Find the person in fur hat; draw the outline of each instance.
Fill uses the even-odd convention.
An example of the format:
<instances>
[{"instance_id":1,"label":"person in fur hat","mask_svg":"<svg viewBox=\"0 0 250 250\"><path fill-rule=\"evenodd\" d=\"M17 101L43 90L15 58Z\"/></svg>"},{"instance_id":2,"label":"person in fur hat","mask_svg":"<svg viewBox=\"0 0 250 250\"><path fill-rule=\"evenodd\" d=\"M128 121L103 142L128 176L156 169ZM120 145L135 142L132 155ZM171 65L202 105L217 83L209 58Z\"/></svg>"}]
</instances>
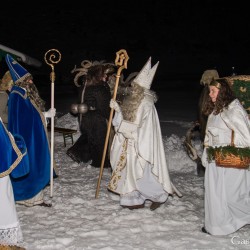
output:
<instances>
[{"instance_id":1,"label":"person in fur hat","mask_svg":"<svg viewBox=\"0 0 250 250\"><path fill-rule=\"evenodd\" d=\"M169 195L177 194L180 198L182 195L172 183L168 171L168 166L166 161L160 125L158 115L154 104L157 100L157 95L150 89L159 61L151 69L151 56L142 69L134 79L131 84L130 93L123 101L120 106L113 98L110 102L110 107L115 110L115 114L112 123L116 132L112 144L110 154L110 161L112 169L112 175L108 185L109 190L120 195L120 206L131 209L143 208L146 200L152 201L150 209L154 210L167 201Z\"/></svg>"},{"instance_id":2,"label":"person in fur hat","mask_svg":"<svg viewBox=\"0 0 250 250\"><path fill-rule=\"evenodd\" d=\"M79 163L82 162L86 163L88 162L94 167L99 168L101 164L104 146L107 130L107 122L109 118L110 110L109 104L111 97L111 92L108 84L106 80L107 74L105 71L105 65L101 64L96 64L89 67L82 86L80 92L80 103L84 105L84 113L78 112L80 113L80 117L79 121L80 125L81 135L72 147L67 150L67 155L71 157L75 161ZM109 163L108 156L106 156L104 167L109 167Z\"/></svg>"},{"instance_id":3,"label":"person in fur hat","mask_svg":"<svg viewBox=\"0 0 250 250\"><path fill-rule=\"evenodd\" d=\"M33 82L33 78L31 74L7 53L5 58L12 78L15 84L12 88L9 95L8 106L8 130L13 134L19 134L24 138L27 148L29 159L29 163L30 169L29 174L21 178L11 179L16 203L28 206L42 205L48 207L52 205L44 202L44 188L49 184L50 178L50 148L47 130L47 123L46 118L55 116L55 109L53 110L45 111L45 103L40 96L38 90Z\"/></svg>"}]
</instances>

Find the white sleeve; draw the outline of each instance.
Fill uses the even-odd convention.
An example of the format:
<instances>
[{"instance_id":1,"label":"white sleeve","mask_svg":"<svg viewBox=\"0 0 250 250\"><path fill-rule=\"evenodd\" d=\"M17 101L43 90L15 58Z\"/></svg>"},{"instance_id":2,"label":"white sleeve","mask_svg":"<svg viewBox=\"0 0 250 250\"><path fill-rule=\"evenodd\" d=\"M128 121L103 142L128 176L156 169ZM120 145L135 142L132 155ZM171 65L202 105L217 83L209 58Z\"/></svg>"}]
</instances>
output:
<instances>
[{"instance_id":1,"label":"white sleeve","mask_svg":"<svg viewBox=\"0 0 250 250\"><path fill-rule=\"evenodd\" d=\"M115 112L115 114L113 118L112 123L116 132L117 132L117 131L119 127L121 122L122 122L123 118L123 117L121 112Z\"/></svg>"}]
</instances>

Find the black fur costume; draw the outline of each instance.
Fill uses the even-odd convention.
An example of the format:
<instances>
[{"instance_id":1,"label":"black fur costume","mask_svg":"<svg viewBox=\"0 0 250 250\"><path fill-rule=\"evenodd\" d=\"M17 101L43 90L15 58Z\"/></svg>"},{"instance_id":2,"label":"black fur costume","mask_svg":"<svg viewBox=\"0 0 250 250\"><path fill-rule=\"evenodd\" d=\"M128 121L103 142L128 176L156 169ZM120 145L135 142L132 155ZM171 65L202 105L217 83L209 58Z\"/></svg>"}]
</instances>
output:
<instances>
[{"instance_id":1,"label":"black fur costume","mask_svg":"<svg viewBox=\"0 0 250 250\"><path fill-rule=\"evenodd\" d=\"M101 82L97 85L91 85L86 87L84 95L84 103L87 104L89 110L84 114L82 116L80 127L81 135L72 147L67 150L67 154L75 161L79 163L84 162L92 161L91 165L95 167L100 167L101 165L102 158L107 130L107 123L109 118L110 110L109 104L111 97L111 93L108 84L104 82ZM110 166L107 154L106 157L104 167L108 167ZM80 94L83 90L83 85L80 92Z\"/></svg>"}]
</instances>

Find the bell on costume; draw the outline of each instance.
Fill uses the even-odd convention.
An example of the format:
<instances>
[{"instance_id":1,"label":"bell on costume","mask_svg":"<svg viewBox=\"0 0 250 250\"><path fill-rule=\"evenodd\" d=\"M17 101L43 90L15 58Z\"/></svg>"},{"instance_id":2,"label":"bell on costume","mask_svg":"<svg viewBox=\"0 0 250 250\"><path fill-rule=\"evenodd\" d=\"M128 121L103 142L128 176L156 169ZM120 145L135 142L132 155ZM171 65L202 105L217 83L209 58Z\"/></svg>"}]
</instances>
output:
<instances>
[{"instance_id":1,"label":"bell on costume","mask_svg":"<svg viewBox=\"0 0 250 250\"><path fill-rule=\"evenodd\" d=\"M71 107L71 113L74 114L83 114L87 113L88 109L88 108L87 104L83 103L79 104L72 104Z\"/></svg>"}]
</instances>

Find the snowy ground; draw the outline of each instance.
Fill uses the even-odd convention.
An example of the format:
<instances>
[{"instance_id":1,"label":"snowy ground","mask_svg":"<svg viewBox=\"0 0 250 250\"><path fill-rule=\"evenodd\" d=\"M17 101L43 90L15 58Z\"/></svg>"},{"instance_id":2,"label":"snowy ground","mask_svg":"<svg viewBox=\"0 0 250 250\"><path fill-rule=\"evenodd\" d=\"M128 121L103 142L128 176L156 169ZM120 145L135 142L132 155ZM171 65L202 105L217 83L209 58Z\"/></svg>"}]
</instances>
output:
<instances>
[{"instance_id":1,"label":"snowy ground","mask_svg":"<svg viewBox=\"0 0 250 250\"><path fill-rule=\"evenodd\" d=\"M17 209L20 220L24 238L23 246L28 250L44 249L49 250L63 249L68 250L98 249L107 250L137 250L198 249L250 249L250 226L246 226L235 233L227 236L211 236L200 232L204 222L203 188L203 177L198 177L196 173L196 165L187 155L183 147L184 137L176 134L163 135L165 149L172 181L183 194L183 198L170 197L164 205L154 211L150 211L148 203L144 209L132 210L121 208L117 196L107 191L107 186L111 173L109 169L104 169L98 197L95 197L99 174L99 170L86 164L76 164L66 155L66 151L72 142L68 141L65 148L62 135L55 133L55 162L59 172L59 177L54 180L53 191L53 197L50 198L51 190L49 185L46 189L46 197L48 202L52 202L52 208L38 207L28 208L17 204ZM56 120L56 126L78 129L76 118L68 113ZM174 121L170 120L163 123L173 131L177 128L184 133L191 124L191 122ZM194 144L201 153L201 143L198 139ZM73 136L75 141L79 136L79 132Z\"/></svg>"}]
</instances>

